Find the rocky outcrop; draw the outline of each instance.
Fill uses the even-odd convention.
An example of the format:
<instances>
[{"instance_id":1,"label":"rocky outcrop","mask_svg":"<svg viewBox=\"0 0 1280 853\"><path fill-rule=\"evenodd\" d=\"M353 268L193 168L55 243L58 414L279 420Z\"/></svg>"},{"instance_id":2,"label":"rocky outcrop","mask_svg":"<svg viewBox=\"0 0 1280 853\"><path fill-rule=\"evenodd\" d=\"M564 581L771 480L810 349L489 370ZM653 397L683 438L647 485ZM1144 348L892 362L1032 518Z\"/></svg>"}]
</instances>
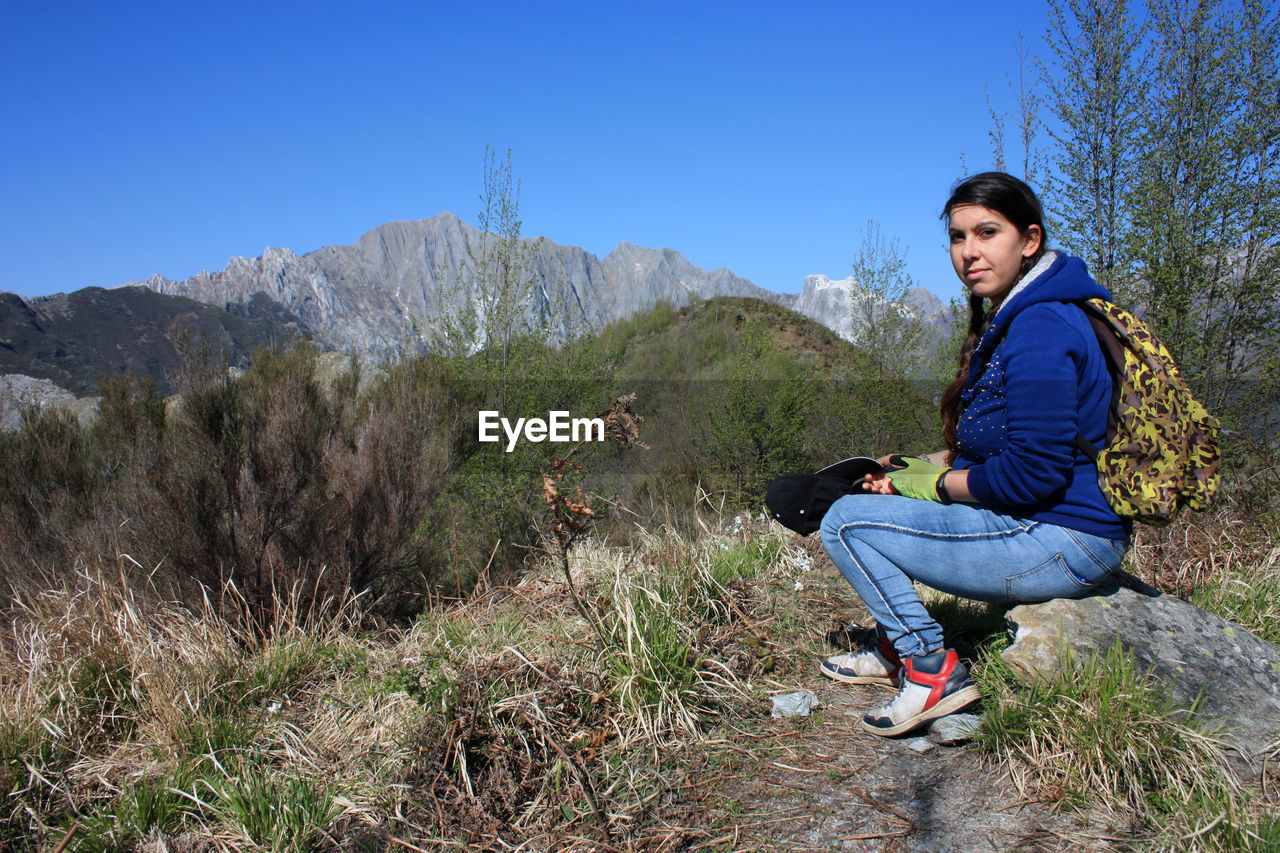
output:
<instances>
[{"instance_id":1,"label":"rocky outcrop","mask_svg":"<svg viewBox=\"0 0 1280 853\"><path fill-rule=\"evenodd\" d=\"M79 398L50 381L19 374L0 375L0 432L18 430L22 424L22 413L24 409L56 408L68 411L75 415L81 424L88 426L96 417L96 398Z\"/></svg>"},{"instance_id":2,"label":"rocky outcrop","mask_svg":"<svg viewBox=\"0 0 1280 853\"><path fill-rule=\"evenodd\" d=\"M811 275L806 278L801 293L784 298L783 304L831 329L842 338L853 343L891 350L904 346L912 348L906 360L916 364L915 370L927 376L928 366L943 344L954 321L949 307L927 290L918 287L907 292L901 303L895 303L861 286L854 277L834 281L823 275ZM893 322L886 328L875 328L887 319L895 317L917 321L909 326ZM911 342L904 345L898 335L907 335Z\"/></svg>"},{"instance_id":3,"label":"rocky outcrop","mask_svg":"<svg viewBox=\"0 0 1280 853\"><path fill-rule=\"evenodd\" d=\"M823 275L808 275L805 280L801 291L789 305L792 309L825 325L846 340L856 340L864 324L862 307L863 299L859 297L855 280L851 277L834 281Z\"/></svg>"},{"instance_id":4,"label":"rocky outcrop","mask_svg":"<svg viewBox=\"0 0 1280 853\"><path fill-rule=\"evenodd\" d=\"M1194 716L1208 723L1226 727L1221 736L1245 757L1256 758L1280 741L1280 650L1239 626L1172 596L1121 588L1110 593L1077 600L1060 599L1033 605L1018 605L1005 616L1014 634L1014 642L1002 655L1017 676L1025 680L1056 671L1060 661L1060 648L1064 644L1077 656L1106 652L1117 640L1141 671L1155 674L1177 706L1194 709Z\"/></svg>"},{"instance_id":5,"label":"rocky outcrop","mask_svg":"<svg viewBox=\"0 0 1280 853\"><path fill-rule=\"evenodd\" d=\"M853 276L835 281L823 275L808 275L805 280L801 292L793 296L784 297L784 305L825 325L845 339L855 343L862 339L867 322L885 310L886 300L861 286ZM948 329L951 323L950 309L925 288L913 288L906 293L903 303L912 314L931 328Z\"/></svg>"}]
</instances>

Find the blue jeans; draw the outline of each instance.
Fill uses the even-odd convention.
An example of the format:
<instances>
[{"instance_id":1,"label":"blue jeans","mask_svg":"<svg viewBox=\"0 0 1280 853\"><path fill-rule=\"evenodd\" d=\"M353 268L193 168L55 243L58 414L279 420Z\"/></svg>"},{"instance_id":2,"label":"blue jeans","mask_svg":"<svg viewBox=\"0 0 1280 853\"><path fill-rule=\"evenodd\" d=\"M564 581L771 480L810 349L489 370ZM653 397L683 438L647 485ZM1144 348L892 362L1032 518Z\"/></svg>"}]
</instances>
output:
<instances>
[{"instance_id":1,"label":"blue jeans","mask_svg":"<svg viewBox=\"0 0 1280 853\"><path fill-rule=\"evenodd\" d=\"M1113 540L1056 525L1020 519L964 503L948 505L898 495L847 495L834 503L823 518L820 537L830 558L859 595L902 657L927 654L944 647L941 627L930 617L912 583L916 581L959 597L991 602L1032 602L1086 596L1118 569L1129 542Z\"/></svg>"}]
</instances>

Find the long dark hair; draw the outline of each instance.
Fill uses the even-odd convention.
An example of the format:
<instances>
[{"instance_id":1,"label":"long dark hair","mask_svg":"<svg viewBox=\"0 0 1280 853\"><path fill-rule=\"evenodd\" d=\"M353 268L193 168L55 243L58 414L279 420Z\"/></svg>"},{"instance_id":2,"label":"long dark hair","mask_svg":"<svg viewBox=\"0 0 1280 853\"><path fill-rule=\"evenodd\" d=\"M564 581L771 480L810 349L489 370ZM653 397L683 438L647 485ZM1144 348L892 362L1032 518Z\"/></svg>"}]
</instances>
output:
<instances>
[{"instance_id":1,"label":"long dark hair","mask_svg":"<svg viewBox=\"0 0 1280 853\"><path fill-rule=\"evenodd\" d=\"M965 179L955 186L939 217L948 223L952 212L957 206L968 205L981 206L998 212L1011 222L1024 236L1032 225L1039 226L1041 237L1038 251L1023 261L1020 277L1024 275L1037 263L1047 250L1047 234L1041 204L1029 186L1017 178L1002 172L984 172ZM949 459L954 459L957 449L956 431L960 413L960 397L967 378L972 354L988 325L986 306L982 297L970 294L968 302L970 312L968 330L961 352L956 377L942 394L940 405L944 439Z\"/></svg>"}]
</instances>

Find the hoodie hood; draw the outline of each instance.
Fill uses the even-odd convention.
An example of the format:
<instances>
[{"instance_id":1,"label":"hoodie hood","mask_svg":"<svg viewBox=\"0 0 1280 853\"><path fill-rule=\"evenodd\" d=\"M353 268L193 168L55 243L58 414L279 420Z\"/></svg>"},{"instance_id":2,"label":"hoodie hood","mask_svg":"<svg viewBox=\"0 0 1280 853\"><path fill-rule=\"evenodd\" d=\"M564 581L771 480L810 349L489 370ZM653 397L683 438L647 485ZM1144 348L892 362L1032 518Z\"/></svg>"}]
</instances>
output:
<instances>
[{"instance_id":1,"label":"hoodie hood","mask_svg":"<svg viewBox=\"0 0 1280 853\"><path fill-rule=\"evenodd\" d=\"M1050 250L1013 289L997 311L977 349L984 350L994 345L1015 316L1029 305L1046 302L1069 303L1095 298L1110 300L1110 293L1092 279L1082 259Z\"/></svg>"}]
</instances>

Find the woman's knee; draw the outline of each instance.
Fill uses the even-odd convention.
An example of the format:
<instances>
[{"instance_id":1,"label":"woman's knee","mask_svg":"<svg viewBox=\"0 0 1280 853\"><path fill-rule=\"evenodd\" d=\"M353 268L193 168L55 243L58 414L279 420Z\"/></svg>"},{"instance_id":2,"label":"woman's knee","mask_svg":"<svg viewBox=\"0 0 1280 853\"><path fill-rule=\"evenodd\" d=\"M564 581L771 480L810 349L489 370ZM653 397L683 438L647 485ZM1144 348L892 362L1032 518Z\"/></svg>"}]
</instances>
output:
<instances>
[{"instance_id":1,"label":"woman's knee","mask_svg":"<svg viewBox=\"0 0 1280 853\"><path fill-rule=\"evenodd\" d=\"M834 542L840 533L840 527L845 525L844 508L843 504L850 500L850 494L845 495L827 508L827 512L822 517L822 522L818 526L818 532L822 537L822 544Z\"/></svg>"},{"instance_id":2,"label":"woman's knee","mask_svg":"<svg viewBox=\"0 0 1280 853\"><path fill-rule=\"evenodd\" d=\"M848 523L856 518L857 501L861 499L857 496L847 495L836 500L828 509L821 521L819 528L821 540L829 552L840 543L840 532Z\"/></svg>"}]
</instances>

